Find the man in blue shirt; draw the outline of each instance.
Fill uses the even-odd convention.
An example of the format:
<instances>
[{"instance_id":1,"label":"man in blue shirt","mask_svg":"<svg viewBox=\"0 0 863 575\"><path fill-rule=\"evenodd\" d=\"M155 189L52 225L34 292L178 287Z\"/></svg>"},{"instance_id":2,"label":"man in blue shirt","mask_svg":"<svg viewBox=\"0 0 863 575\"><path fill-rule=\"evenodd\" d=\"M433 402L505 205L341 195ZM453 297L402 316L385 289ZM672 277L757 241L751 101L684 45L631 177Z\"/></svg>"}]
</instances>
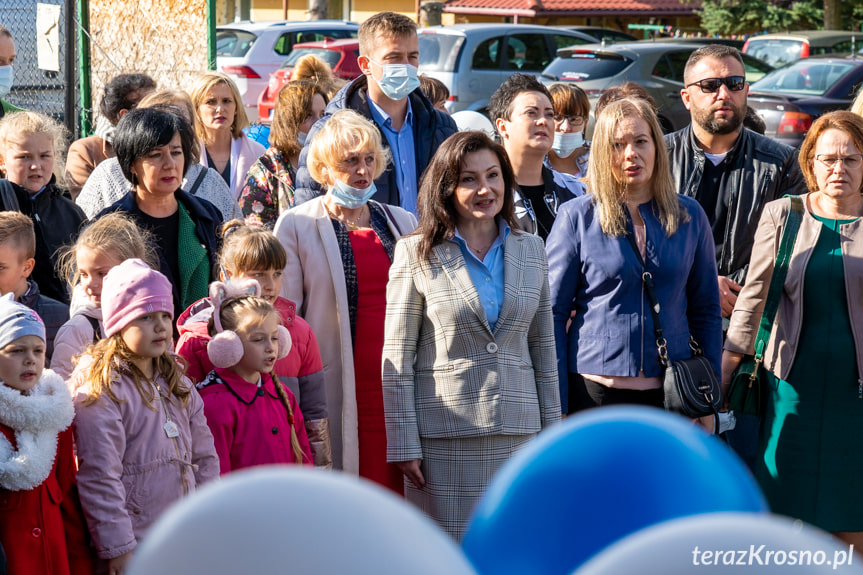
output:
<instances>
[{"instance_id":1,"label":"man in blue shirt","mask_svg":"<svg viewBox=\"0 0 863 575\"><path fill-rule=\"evenodd\" d=\"M363 74L343 88L328 105L325 115L310 131L300 156L295 185L295 202L298 204L325 193L323 187L312 179L306 166L308 144L332 114L341 109L351 109L366 117L378 126L392 154L393 162L376 181L377 193L372 197L377 201L399 206L416 214L419 180L436 150L445 139L457 131L455 123L449 115L436 109L420 90L417 75L419 59L418 40L415 23L405 16L390 12L383 12L371 17L361 25L358 33L360 55L357 61Z\"/></svg>"}]
</instances>

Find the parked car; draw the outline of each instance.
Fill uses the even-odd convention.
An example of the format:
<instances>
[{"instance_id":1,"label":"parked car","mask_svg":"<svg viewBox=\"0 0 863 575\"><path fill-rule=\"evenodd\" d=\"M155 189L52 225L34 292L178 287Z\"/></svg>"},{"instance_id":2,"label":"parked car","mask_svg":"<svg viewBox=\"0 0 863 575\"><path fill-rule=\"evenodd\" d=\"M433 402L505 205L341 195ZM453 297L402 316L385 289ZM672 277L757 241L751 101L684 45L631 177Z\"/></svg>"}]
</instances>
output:
<instances>
[{"instance_id":1,"label":"parked car","mask_svg":"<svg viewBox=\"0 0 863 575\"><path fill-rule=\"evenodd\" d=\"M357 61L359 54L359 41L355 39L343 39L339 40L327 39L321 42L311 42L294 45L294 49L279 69L270 74L268 86L261 92L258 103L258 112L260 121L268 122L272 120L272 114L278 94L282 87L291 80L294 66L303 56L314 55L329 65L333 72L334 76L347 80L351 80L362 74Z\"/></svg>"},{"instance_id":2,"label":"parked car","mask_svg":"<svg viewBox=\"0 0 863 575\"><path fill-rule=\"evenodd\" d=\"M863 43L863 34L844 31L801 31L790 33L757 35L748 40L741 51L776 67L787 65L800 59L820 54L837 53L846 53L859 50Z\"/></svg>"},{"instance_id":3,"label":"parked car","mask_svg":"<svg viewBox=\"0 0 863 575\"><path fill-rule=\"evenodd\" d=\"M794 147L800 146L813 121L821 115L830 111L848 109L863 81L863 59L847 55L834 54L807 58L776 70L751 85L748 99L749 103L765 121L767 135Z\"/></svg>"},{"instance_id":4,"label":"parked car","mask_svg":"<svg viewBox=\"0 0 863 575\"><path fill-rule=\"evenodd\" d=\"M582 33L558 28L535 25L511 24L463 24L459 25L422 28L418 31L420 57L419 72L442 81L450 91L450 98L445 107L451 112L470 110L485 112L491 95L513 72L520 72L537 75L553 60L558 49L563 47L596 42L592 37Z\"/></svg>"},{"instance_id":5,"label":"parked car","mask_svg":"<svg viewBox=\"0 0 863 575\"><path fill-rule=\"evenodd\" d=\"M299 43L322 41L327 38L356 38L359 26L355 23L338 20L318 20L302 22L238 22L217 27L216 46L217 68L232 77L240 91L247 114L252 122L258 120L257 105L260 94L267 86L270 74L278 69L291 52L294 46Z\"/></svg>"},{"instance_id":6,"label":"parked car","mask_svg":"<svg viewBox=\"0 0 863 575\"><path fill-rule=\"evenodd\" d=\"M636 41L640 39L628 33L619 30L593 26L562 25L556 27L586 34L594 39L595 42L600 43L604 41L607 43L613 43L629 41Z\"/></svg>"},{"instance_id":7,"label":"parked car","mask_svg":"<svg viewBox=\"0 0 863 575\"><path fill-rule=\"evenodd\" d=\"M682 37L658 37L639 41L644 42L663 42L672 43L695 44L703 45L704 44L720 44L734 47L741 50L745 44L744 40L725 38L701 37L690 37L686 38Z\"/></svg>"},{"instance_id":8,"label":"parked car","mask_svg":"<svg viewBox=\"0 0 863 575\"><path fill-rule=\"evenodd\" d=\"M642 42L621 43L605 46L598 45L578 46L559 50L556 58L541 74L542 81L547 84L559 81L566 82L577 82L590 98L592 108L600 95L610 87L632 81L644 87L656 101L659 120L665 133L680 129L690 123L690 113L684 106L680 93L683 86L683 73L687 59L692 52L705 44L674 42L648 41ZM743 55L747 80L754 81L771 71L772 67L750 56Z\"/></svg>"}]
</instances>

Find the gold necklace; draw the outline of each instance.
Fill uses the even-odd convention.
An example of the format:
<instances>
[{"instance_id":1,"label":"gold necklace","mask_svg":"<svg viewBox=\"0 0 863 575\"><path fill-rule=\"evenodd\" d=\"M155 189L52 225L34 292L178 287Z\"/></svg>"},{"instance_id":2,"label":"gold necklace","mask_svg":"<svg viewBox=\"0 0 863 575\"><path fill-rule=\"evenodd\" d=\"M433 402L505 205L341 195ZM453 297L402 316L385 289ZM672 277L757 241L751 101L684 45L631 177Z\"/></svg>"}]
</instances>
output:
<instances>
[{"instance_id":1,"label":"gold necklace","mask_svg":"<svg viewBox=\"0 0 863 575\"><path fill-rule=\"evenodd\" d=\"M354 231L364 228L359 222L362 220L364 214L366 205L361 208L358 216L353 220L349 220L342 213L340 217L333 213L325 201L324 204L325 209L330 217L345 223L349 230L350 231Z\"/></svg>"}]
</instances>

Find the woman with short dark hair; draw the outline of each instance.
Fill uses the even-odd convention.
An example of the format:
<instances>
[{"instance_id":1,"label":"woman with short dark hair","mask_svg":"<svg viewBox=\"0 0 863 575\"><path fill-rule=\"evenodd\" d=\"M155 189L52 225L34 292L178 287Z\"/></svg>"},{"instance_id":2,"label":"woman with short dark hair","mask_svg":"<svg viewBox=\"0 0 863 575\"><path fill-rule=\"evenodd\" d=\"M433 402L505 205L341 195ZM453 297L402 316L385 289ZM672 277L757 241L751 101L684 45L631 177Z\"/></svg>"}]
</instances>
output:
<instances>
[{"instance_id":1,"label":"woman with short dark hair","mask_svg":"<svg viewBox=\"0 0 863 575\"><path fill-rule=\"evenodd\" d=\"M181 189L183 177L192 161L196 136L190 124L177 115L153 108L132 110L120 120L114 140L114 148L123 174L134 186L133 190L99 214L117 211L126 212L139 225L154 235L161 271L174 285L175 309L178 313L197 300L207 296L209 282L214 278L219 248L218 229L222 220L220 212L209 202L189 194Z\"/></svg>"},{"instance_id":2,"label":"woman with short dark hair","mask_svg":"<svg viewBox=\"0 0 863 575\"><path fill-rule=\"evenodd\" d=\"M438 149L422 179L418 199L420 222L416 232L397 243L388 286L383 363L383 380L388 460L397 464L404 475L405 498L430 515L447 532L460 541L470 514L496 470L543 428L561 419L546 259L542 238L519 231L514 214L514 176L505 149L482 132L468 131L453 135Z\"/></svg>"},{"instance_id":3,"label":"woman with short dark hair","mask_svg":"<svg viewBox=\"0 0 863 575\"><path fill-rule=\"evenodd\" d=\"M581 178L587 175L590 144L585 138L590 116L590 103L584 90L574 84L557 82L548 87L554 110L554 133L552 147L547 156L548 163L554 170Z\"/></svg>"}]
</instances>

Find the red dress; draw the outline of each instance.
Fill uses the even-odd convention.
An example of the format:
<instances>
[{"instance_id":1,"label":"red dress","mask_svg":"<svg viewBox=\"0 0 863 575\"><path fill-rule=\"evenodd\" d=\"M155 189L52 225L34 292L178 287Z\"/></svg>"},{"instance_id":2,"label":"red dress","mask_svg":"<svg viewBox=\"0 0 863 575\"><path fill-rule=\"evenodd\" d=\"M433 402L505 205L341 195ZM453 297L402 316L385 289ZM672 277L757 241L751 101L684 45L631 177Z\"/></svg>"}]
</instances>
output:
<instances>
[{"instance_id":1,"label":"red dress","mask_svg":"<svg viewBox=\"0 0 863 575\"><path fill-rule=\"evenodd\" d=\"M381 362L384 339L384 327L386 308L386 288L390 263L386 250L372 229L349 231L350 240L357 273L358 294L354 346L354 363L358 424L359 460L359 475L389 488L403 496L403 476L398 467L385 461L387 444L382 393L382 371Z\"/></svg>"}]
</instances>

